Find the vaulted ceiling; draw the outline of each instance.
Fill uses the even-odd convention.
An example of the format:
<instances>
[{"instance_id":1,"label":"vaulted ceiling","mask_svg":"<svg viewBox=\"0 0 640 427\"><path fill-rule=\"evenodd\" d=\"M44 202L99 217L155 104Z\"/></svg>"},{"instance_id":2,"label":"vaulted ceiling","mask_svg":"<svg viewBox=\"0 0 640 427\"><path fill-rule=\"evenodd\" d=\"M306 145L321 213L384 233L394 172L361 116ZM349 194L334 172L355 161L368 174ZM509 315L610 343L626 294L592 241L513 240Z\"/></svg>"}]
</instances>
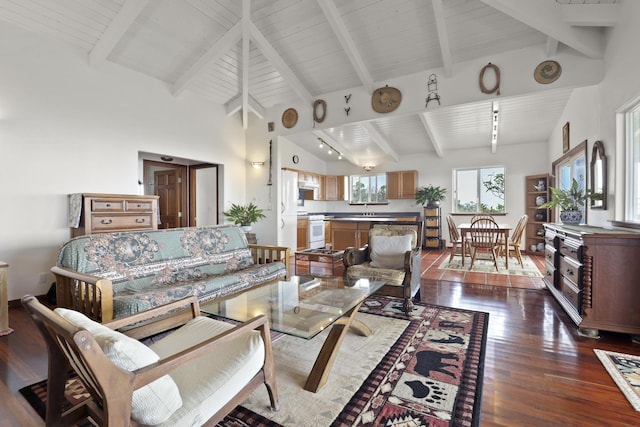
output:
<instances>
[{"instance_id":1,"label":"vaulted ceiling","mask_svg":"<svg viewBox=\"0 0 640 427\"><path fill-rule=\"evenodd\" d=\"M379 82L438 68L444 76L455 76L457 63L537 46L550 58L563 49L591 59L603 58L605 28L616 24L619 5L610 0L218 0L1 0L0 20L59 39L87 53L89 67L107 60L162 81L175 97L187 90L227 107L228 114L241 114L245 127L251 113L261 116L271 107L302 102L309 104L320 95L362 86L370 93ZM492 132L492 99L486 101L436 108L414 115L386 116L367 121L288 135L294 143L307 144L322 135L350 153L355 164L371 158L396 158L429 150L443 156L441 140L447 141L447 150L486 146ZM570 87L500 99L500 140L507 144L547 140L571 93Z\"/></svg>"}]
</instances>

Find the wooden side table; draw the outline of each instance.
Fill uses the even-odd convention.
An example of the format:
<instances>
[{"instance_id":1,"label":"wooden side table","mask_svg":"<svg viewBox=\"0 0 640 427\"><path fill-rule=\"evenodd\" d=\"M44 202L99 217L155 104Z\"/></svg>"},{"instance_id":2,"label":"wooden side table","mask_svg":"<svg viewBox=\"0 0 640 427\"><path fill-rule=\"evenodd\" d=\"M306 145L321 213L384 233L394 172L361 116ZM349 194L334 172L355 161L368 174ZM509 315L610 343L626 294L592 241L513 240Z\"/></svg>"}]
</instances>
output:
<instances>
[{"instance_id":1,"label":"wooden side table","mask_svg":"<svg viewBox=\"0 0 640 427\"><path fill-rule=\"evenodd\" d=\"M8 316L8 294L7 271L9 265L5 262L0 260L0 336L7 335L14 331L9 327Z\"/></svg>"}]
</instances>

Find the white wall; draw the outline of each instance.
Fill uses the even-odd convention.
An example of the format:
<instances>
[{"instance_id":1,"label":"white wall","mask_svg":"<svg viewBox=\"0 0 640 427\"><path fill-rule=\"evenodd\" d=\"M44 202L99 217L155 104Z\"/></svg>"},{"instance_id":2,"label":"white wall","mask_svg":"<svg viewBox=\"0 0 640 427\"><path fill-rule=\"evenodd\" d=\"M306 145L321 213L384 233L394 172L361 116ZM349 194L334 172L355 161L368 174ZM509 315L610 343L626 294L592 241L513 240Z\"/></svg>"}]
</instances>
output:
<instances>
[{"instance_id":1,"label":"white wall","mask_svg":"<svg viewBox=\"0 0 640 427\"><path fill-rule=\"evenodd\" d=\"M636 54L640 37L640 26L636 24L640 13L640 2L634 1L619 2L622 8L621 21L608 33L604 63L605 68L602 82L597 85L574 90L572 96L549 141L549 163L562 155L562 126L568 121L570 125L570 136L571 148L586 139L588 143L588 154L587 165L591 160L591 150L596 139L603 141L608 162L608 210L588 210L587 220L590 225L603 226L610 226L608 221L614 219L623 219L623 210L625 194L624 183L625 176L623 147L616 148L616 139L623 136L623 132L615 129L615 112L627 102L640 96L640 80L637 72L640 67L640 57Z\"/></svg>"},{"instance_id":2,"label":"white wall","mask_svg":"<svg viewBox=\"0 0 640 427\"><path fill-rule=\"evenodd\" d=\"M0 22L0 55L3 59L0 69L0 183L2 191L0 258L9 263L9 300L17 299L27 293L44 294L54 279L47 273L43 284L39 278L55 264L58 248L70 235L67 225L67 194L77 192L138 193L138 151L157 152L224 165L223 193L226 199L245 202L245 149L244 134L237 117L227 118L223 107L206 102L187 93L175 99L165 84L106 62L95 69L89 66L86 53Z\"/></svg>"}]
</instances>

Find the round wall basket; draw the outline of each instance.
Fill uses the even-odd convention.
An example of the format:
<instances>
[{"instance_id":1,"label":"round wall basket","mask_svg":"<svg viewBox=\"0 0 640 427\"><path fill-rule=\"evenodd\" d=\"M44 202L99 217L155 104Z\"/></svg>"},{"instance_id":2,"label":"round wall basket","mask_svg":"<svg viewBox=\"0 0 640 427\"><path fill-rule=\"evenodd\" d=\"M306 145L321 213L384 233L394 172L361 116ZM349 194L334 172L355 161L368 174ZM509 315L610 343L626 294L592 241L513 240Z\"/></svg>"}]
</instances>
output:
<instances>
[{"instance_id":1,"label":"round wall basket","mask_svg":"<svg viewBox=\"0 0 640 427\"><path fill-rule=\"evenodd\" d=\"M291 128L295 126L297 122L298 118L298 114L296 110L293 108L289 108L283 112L282 119L282 123L285 128Z\"/></svg>"},{"instance_id":2,"label":"round wall basket","mask_svg":"<svg viewBox=\"0 0 640 427\"><path fill-rule=\"evenodd\" d=\"M552 60L544 61L537 66L534 72L534 77L537 82L543 84L547 84L551 83L555 81L560 77L562 70L560 64L557 62Z\"/></svg>"},{"instance_id":3,"label":"round wall basket","mask_svg":"<svg viewBox=\"0 0 640 427\"><path fill-rule=\"evenodd\" d=\"M376 89L373 93L371 102L373 110L380 113L387 113L396 109L400 104L402 98L401 93L397 88L386 86Z\"/></svg>"}]
</instances>

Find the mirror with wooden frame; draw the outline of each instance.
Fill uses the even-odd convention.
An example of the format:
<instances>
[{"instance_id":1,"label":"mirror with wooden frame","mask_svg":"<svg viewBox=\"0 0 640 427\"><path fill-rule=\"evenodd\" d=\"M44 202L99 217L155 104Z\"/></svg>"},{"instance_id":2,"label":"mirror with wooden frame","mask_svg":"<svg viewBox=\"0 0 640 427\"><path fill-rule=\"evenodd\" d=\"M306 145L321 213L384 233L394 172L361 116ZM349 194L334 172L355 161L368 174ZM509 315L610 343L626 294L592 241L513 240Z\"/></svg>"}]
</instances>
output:
<instances>
[{"instance_id":1,"label":"mirror with wooden frame","mask_svg":"<svg viewBox=\"0 0 640 427\"><path fill-rule=\"evenodd\" d=\"M603 195L598 199L591 198L591 209L606 209L607 195L607 162L604 147L602 141L596 141L593 146L590 165L590 184L592 192Z\"/></svg>"}]
</instances>

